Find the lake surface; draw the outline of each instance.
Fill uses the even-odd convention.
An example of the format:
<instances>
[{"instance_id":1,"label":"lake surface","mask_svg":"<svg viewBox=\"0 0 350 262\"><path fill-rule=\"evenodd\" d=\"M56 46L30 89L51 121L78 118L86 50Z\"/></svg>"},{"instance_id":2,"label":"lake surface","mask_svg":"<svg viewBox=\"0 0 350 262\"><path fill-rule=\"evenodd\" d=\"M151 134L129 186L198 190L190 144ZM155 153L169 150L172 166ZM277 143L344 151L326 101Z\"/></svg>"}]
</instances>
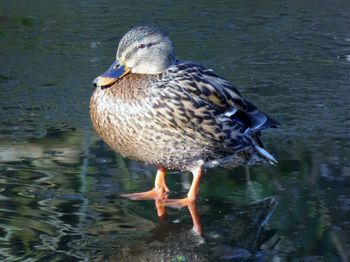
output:
<instances>
[{"instance_id":1,"label":"lake surface","mask_svg":"<svg viewBox=\"0 0 350 262\"><path fill-rule=\"evenodd\" d=\"M1 1L0 7L0 260L5 261L287 261L348 261L350 256L350 32L350 6L348 1L246 1L220 2L204 1L195 3L172 1L135 2L95 1L40 1ZM143 23L157 24L168 32L175 45L178 58L200 62L236 85L243 95L283 124L281 128L263 133L266 148L279 159L278 167L268 166L239 167L233 170L217 169L207 170L201 183L199 200L194 207L179 210L168 208L166 217L159 220L155 203L151 201L132 201L119 197L120 193L143 191L152 188L155 172L154 167L123 158L114 152L98 138L91 126L88 111L89 98L93 91L92 80L113 62L119 39L131 26ZM166 180L174 196L185 196L191 181L191 174L170 171ZM192 230L193 222L199 220L203 233L201 237Z\"/></svg>"}]
</instances>

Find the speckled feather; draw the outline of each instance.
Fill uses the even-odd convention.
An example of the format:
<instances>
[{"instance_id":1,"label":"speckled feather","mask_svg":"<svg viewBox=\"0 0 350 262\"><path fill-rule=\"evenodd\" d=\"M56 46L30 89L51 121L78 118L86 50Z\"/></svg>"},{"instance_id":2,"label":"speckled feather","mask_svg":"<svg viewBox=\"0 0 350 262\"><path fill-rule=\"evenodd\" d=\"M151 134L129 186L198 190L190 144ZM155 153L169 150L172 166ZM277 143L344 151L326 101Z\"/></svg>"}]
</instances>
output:
<instances>
[{"instance_id":1,"label":"speckled feather","mask_svg":"<svg viewBox=\"0 0 350 262\"><path fill-rule=\"evenodd\" d=\"M269 127L275 127L277 123L244 98L231 84L208 69L193 63L182 61L178 61L160 74L155 75L145 74L128 74L113 84L110 88L104 89L97 87L90 101L90 110L93 126L101 137L115 150L124 156L155 165L184 170L189 170L199 165L210 167L218 166L231 167L244 164L266 163L275 163L275 159L263 149L260 139L260 131Z\"/></svg>"}]
</instances>

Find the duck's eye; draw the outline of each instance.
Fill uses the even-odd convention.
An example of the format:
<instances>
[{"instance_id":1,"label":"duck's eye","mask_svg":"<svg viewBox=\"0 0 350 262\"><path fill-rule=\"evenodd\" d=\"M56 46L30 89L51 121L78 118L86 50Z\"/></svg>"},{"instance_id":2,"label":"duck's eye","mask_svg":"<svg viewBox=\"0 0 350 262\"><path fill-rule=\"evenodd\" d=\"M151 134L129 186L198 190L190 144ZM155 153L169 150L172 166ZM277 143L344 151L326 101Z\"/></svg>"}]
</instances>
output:
<instances>
[{"instance_id":1,"label":"duck's eye","mask_svg":"<svg viewBox=\"0 0 350 262\"><path fill-rule=\"evenodd\" d=\"M145 44L141 44L137 47L141 49L142 49L146 47L146 45Z\"/></svg>"}]
</instances>

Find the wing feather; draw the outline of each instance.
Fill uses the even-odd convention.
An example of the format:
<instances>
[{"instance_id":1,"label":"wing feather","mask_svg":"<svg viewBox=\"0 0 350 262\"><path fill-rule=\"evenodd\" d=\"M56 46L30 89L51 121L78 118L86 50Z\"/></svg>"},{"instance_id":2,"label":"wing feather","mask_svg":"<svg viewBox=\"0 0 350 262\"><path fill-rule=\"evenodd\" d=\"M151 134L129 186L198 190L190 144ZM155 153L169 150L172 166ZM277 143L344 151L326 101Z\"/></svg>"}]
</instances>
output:
<instances>
[{"instance_id":1,"label":"wing feather","mask_svg":"<svg viewBox=\"0 0 350 262\"><path fill-rule=\"evenodd\" d=\"M205 104L215 109L215 114L223 114L228 117L233 121L237 122L244 126L247 133L257 133L264 129L271 127L276 127L280 124L271 118L252 103L246 99L244 99L238 90L227 81L214 73L211 69L206 69L200 65L195 64L183 61L178 61L175 70L175 83L181 88L184 93L188 94L191 99L196 102L198 106Z\"/></svg>"}]
</instances>

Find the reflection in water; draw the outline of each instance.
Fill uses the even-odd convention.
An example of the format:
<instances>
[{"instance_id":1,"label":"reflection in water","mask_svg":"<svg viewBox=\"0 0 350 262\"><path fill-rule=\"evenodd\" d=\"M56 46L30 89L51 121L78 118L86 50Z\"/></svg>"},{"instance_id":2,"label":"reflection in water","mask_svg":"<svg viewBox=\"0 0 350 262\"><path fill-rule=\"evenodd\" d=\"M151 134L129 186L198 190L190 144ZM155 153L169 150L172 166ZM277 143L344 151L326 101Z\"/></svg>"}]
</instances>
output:
<instances>
[{"instance_id":1,"label":"reflection in water","mask_svg":"<svg viewBox=\"0 0 350 262\"><path fill-rule=\"evenodd\" d=\"M308 254L312 252L316 257L322 254L332 258L346 259L348 255L344 243L348 243L348 230L344 222L350 210L346 192L349 181L347 176L334 176L337 165L319 160L317 153L303 152L296 144L288 152L280 151L282 158L277 168L261 167L250 169L239 168L233 171L218 169L208 171L205 176L197 205L182 209L163 208L161 204L150 201L132 201L118 197L122 192L141 191L150 187L153 180L154 169L120 157L87 131L72 130L68 131L48 130L46 137L16 144L10 144L6 141L0 142L0 175L1 187L0 200L1 258L11 258L48 260L53 257L63 259L81 259L127 261L137 261L147 257L153 262L157 258L199 261L210 259L225 259L280 258L290 254ZM169 174L169 182L176 196L187 193L186 180L191 178L190 174ZM263 198L278 194L279 204L270 221L266 223L276 205L274 198ZM323 170L320 177L316 170ZM158 218L159 212L165 215Z\"/></svg>"},{"instance_id":2,"label":"reflection in water","mask_svg":"<svg viewBox=\"0 0 350 262\"><path fill-rule=\"evenodd\" d=\"M275 208L276 202L274 198L268 198L252 204L241 207L232 207L232 205L224 205L222 213L218 216L215 212L217 205L222 205L222 203L214 201L210 201L206 203L207 210L204 211L205 219L203 219L205 229L205 233L201 236L191 231L188 222L170 222L169 219L163 219L154 229L149 232L150 236L142 240L144 244L137 243L130 246L124 247L116 252L110 257L111 261L167 261L175 258L182 257L189 261L200 261L214 259L249 259L260 256L266 256L261 249L263 245L275 234L275 230L264 230L264 226ZM195 205L188 208L191 210L192 222L199 219ZM179 217L179 211L175 214Z\"/></svg>"}]
</instances>

